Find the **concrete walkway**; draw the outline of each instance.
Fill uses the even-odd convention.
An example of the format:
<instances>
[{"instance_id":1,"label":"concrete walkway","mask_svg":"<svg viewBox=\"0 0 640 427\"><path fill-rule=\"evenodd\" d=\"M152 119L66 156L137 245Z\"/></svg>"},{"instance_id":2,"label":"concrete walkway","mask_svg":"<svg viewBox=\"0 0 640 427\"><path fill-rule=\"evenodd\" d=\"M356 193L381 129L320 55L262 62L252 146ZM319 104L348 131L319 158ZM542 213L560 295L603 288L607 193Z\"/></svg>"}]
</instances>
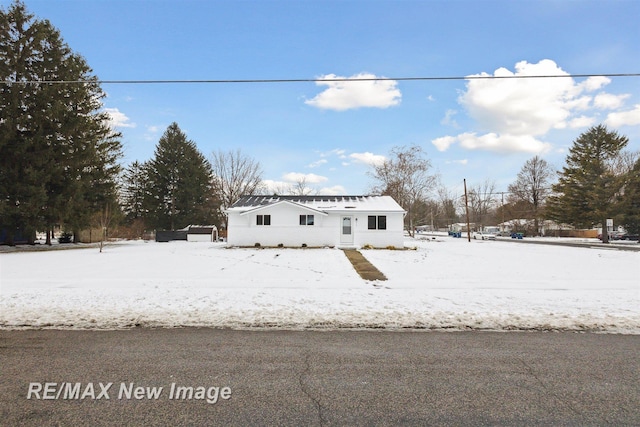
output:
<instances>
[{"instance_id":1,"label":"concrete walkway","mask_svg":"<svg viewBox=\"0 0 640 427\"><path fill-rule=\"evenodd\" d=\"M343 249L344 253L352 264L357 273L365 280L376 280L385 281L387 280L386 276L365 258L358 250L352 249Z\"/></svg>"}]
</instances>

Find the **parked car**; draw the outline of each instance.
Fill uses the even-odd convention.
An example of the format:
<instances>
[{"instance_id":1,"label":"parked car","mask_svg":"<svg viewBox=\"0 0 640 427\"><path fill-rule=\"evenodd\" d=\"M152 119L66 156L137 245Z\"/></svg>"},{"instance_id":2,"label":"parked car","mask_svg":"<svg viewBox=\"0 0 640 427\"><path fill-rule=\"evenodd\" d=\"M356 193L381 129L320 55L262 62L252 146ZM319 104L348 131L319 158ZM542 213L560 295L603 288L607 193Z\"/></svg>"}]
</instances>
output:
<instances>
[{"instance_id":1,"label":"parked car","mask_svg":"<svg viewBox=\"0 0 640 427\"><path fill-rule=\"evenodd\" d=\"M618 240L619 240L638 241L640 237L639 235L632 235L625 233L619 236Z\"/></svg>"},{"instance_id":2,"label":"parked car","mask_svg":"<svg viewBox=\"0 0 640 427\"><path fill-rule=\"evenodd\" d=\"M608 238L610 241L613 240L627 240L626 235L626 233L624 233L616 231L612 231L608 233ZM602 235L600 232L597 236L598 240L602 240Z\"/></svg>"},{"instance_id":3,"label":"parked car","mask_svg":"<svg viewBox=\"0 0 640 427\"><path fill-rule=\"evenodd\" d=\"M488 233L481 231L474 231L472 235L473 239L488 240L496 240L496 238L495 234Z\"/></svg>"}]
</instances>

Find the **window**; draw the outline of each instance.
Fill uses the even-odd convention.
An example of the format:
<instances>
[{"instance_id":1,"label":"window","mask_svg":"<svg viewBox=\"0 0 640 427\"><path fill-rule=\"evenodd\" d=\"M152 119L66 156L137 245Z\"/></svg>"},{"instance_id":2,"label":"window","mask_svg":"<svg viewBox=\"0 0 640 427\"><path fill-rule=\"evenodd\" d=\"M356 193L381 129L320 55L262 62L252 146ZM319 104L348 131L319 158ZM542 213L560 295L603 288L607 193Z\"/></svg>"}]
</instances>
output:
<instances>
[{"instance_id":1,"label":"window","mask_svg":"<svg viewBox=\"0 0 640 427\"><path fill-rule=\"evenodd\" d=\"M377 228L377 225L376 216L368 216L368 228L369 230L373 230Z\"/></svg>"},{"instance_id":2,"label":"window","mask_svg":"<svg viewBox=\"0 0 640 427\"><path fill-rule=\"evenodd\" d=\"M342 234L345 235L351 235L352 231L351 222L351 217L343 217L342 222Z\"/></svg>"},{"instance_id":3,"label":"window","mask_svg":"<svg viewBox=\"0 0 640 427\"><path fill-rule=\"evenodd\" d=\"M368 228L369 230L373 230L377 229L380 230L386 230L386 216L368 216Z\"/></svg>"},{"instance_id":4,"label":"window","mask_svg":"<svg viewBox=\"0 0 640 427\"><path fill-rule=\"evenodd\" d=\"M264 225L266 226L271 225L271 216L269 215L257 215L256 218L256 224L259 225Z\"/></svg>"},{"instance_id":5,"label":"window","mask_svg":"<svg viewBox=\"0 0 640 427\"><path fill-rule=\"evenodd\" d=\"M381 230L386 230L386 216L379 216L377 217L378 221L378 229Z\"/></svg>"},{"instance_id":6,"label":"window","mask_svg":"<svg viewBox=\"0 0 640 427\"><path fill-rule=\"evenodd\" d=\"M299 218L299 224L302 225L314 225L314 215L300 215Z\"/></svg>"}]
</instances>

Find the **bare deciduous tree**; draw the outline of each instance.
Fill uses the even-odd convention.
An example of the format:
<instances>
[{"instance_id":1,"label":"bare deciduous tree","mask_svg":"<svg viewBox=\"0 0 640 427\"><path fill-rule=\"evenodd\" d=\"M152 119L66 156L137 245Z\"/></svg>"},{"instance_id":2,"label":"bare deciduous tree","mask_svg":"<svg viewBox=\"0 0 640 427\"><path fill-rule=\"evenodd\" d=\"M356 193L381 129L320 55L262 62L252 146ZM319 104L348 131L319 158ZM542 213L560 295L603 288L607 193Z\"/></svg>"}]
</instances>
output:
<instances>
[{"instance_id":1,"label":"bare deciduous tree","mask_svg":"<svg viewBox=\"0 0 640 427\"><path fill-rule=\"evenodd\" d=\"M307 186L307 181L305 176L302 176L293 183L289 188L288 193L292 195L301 196L312 195L310 194L316 193L317 195L317 191Z\"/></svg>"},{"instance_id":2,"label":"bare deciduous tree","mask_svg":"<svg viewBox=\"0 0 640 427\"><path fill-rule=\"evenodd\" d=\"M468 193L468 197L469 209L471 217L471 222L475 223L477 228L483 225L489 219L489 215L495 202L494 200L496 192L495 187L495 182L487 180L483 183L475 186L470 189Z\"/></svg>"},{"instance_id":3,"label":"bare deciduous tree","mask_svg":"<svg viewBox=\"0 0 640 427\"><path fill-rule=\"evenodd\" d=\"M534 220L535 233L539 233L539 212L546 198L550 193L550 180L553 175L553 170L547 162L539 157L536 156L526 162L518 174L515 183L509 185L508 190L510 194L509 199L510 203L514 203L523 202L529 205L531 210L530 215Z\"/></svg>"},{"instance_id":4,"label":"bare deciduous tree","mask_svg":"<svg viewBox=\"0 0 640 427\"><path fill-rule=\"evenodd\" d=\"M442 184L438 187L437 192L440 208L440 220L444 222L448 226L458 221L458 216L457 203L460 199L460 197L452 192L443 185Z\"/></svg>"},{"instance_id":5,"label":"bare deciduous tree","mask_svg":"<svg viewBox=\"0 0 640 427\"><path fill-rule=\"evenodd\" d=\"M100 237L99 252L102 253L103 251L104 243L107 237L108 230L112 222L114 215L111 206L107 203L101 211L93 215L92 225L100 230Z\"/></svg>"},{"instance_id":6,"label":"bare deciduous tree","mask_svg":"<svg viewBox=\"0 0 640 427\"><path fill-rule=\"evenodd\" d=\"M225 152L221 150L213 153L211 162L213 174L213 186L214 192L221 204L220 208L223 214L241 195L256 194L262 193L262 168L259 162L244 154L239 150Z\"/></svg>"},{"instance_id":7,"label":"bare deciduous tree","mask_svg":"<svg viewBox=\"0 0 640 427\"><path fill-rule=\"evenodd\" d=\"M609 168L613 173L614 175L619 176L627 174L632 170L636 164L640 159L640 151L622 151L619 155L607 160L609 163Z\"/></svg>"},{"instance_id":8,"label":"bare deciduous tree","mask_svg":"<svg viewBox=\"0 0 640 427\"><path fill-rule=\"evenodd\" d=\"M390 156L383 163L373 166L372 176L379 184L373 187L373 192L392 196L407 212L406 220L409 233L413 236L415 224L414 206L420 201L424 201L427 197L427 193L433 189L437 181L437 176L429 173L431 164L422 148L416 145L395 147L391 150Z\"/></svg>"}]
</instances>

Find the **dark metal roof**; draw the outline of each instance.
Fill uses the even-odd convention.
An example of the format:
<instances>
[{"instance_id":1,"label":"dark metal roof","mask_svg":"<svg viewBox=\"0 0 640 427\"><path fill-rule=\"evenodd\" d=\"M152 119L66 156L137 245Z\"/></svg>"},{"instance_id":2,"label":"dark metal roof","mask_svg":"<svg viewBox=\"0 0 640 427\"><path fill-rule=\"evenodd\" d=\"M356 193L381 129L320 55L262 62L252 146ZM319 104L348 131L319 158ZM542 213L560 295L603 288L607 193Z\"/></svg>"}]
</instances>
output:
<instances>
[{"instance_id":1,"label":"dark metal roof","mask_svg":"<svg viewBox=\"0 0 640 427\"><path fill-rule=\"evenodd\" d=\"M231 206L232 208L243 207L255 207L268 205L282 201L288 201L298 203L321 202L328 203L349 202L353 201L354 202L361 201L366 198L372 196L365 196L361 195L357 196L342 196L326 195L328 196L318 195L299 196L291 195L271 195L267 196L261 195L245 195L247 196L242 196Z\"/></svg>"},{"instance_id":2,"label":"dark metal roof","mask_svg":"<svg viewBox=\"0 0 640 427\"><path fill-rule=\"evenodd\" d=\"M218 229L214 226L190 226L188 230L188 234L214 234L212 233Z\"/></svg>"}]
</instances>

